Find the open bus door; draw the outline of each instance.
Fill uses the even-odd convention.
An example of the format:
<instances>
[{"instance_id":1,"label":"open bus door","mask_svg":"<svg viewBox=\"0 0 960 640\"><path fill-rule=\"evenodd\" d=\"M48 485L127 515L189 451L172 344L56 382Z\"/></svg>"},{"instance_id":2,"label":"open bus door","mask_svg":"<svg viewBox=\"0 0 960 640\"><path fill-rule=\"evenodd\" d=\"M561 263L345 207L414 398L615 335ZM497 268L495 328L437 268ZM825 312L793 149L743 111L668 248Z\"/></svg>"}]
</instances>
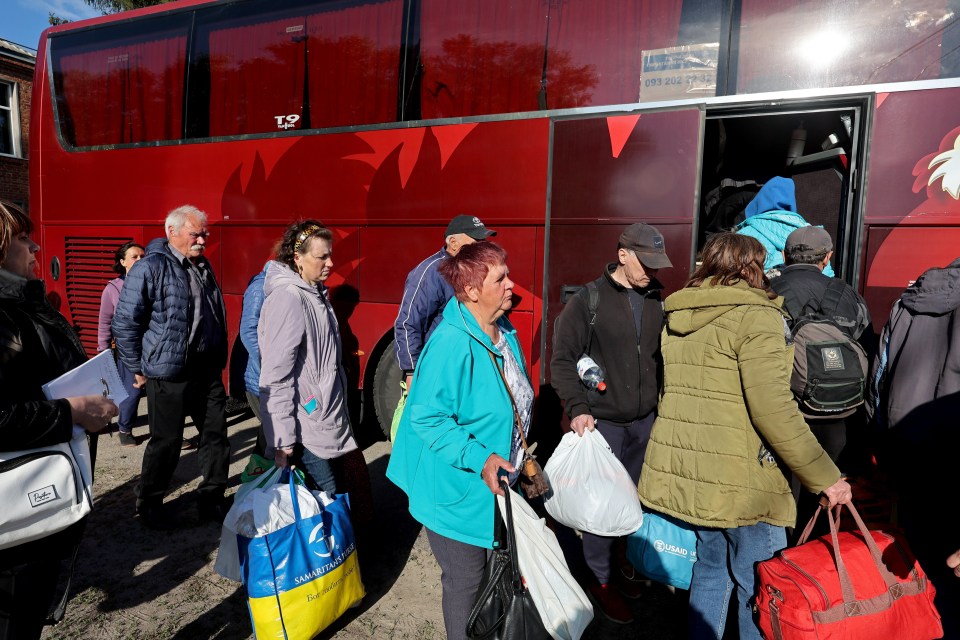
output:
<instances>
[{"instance_id":1,"label":"open bus door","mask_svg":"<svg viewBox=\"0 0 960 640\"><path fill-rule=\"evenodd\" d=\"M541 389L537 409L538 421L557 433L540 432L541 446L552 452L554 442L543 443L544 436L560 437L560 432L552 427L561 420L560 403L550 386L549 362L552 354L553 324L565 301L565 294L600 276L606 264L615 261L618 238L625 226L640 221L655 225L663 235L674 268L663 270L657 275L669 293L677 289L689 275L692 257L703 109L696 107L677 110L563 119L553 121L551 181L544 272L544 307L541 335Z\"/></svg>"}]
</instances>

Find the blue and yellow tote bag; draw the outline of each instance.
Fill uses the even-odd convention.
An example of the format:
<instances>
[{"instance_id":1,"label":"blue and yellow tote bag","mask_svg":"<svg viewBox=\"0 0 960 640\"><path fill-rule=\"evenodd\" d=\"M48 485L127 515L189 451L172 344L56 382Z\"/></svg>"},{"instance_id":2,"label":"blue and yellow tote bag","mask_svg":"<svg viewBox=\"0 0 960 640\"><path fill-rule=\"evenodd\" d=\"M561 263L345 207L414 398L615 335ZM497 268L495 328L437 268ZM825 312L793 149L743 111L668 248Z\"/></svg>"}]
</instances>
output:
<instances>
[{"instance_id":1,"label":"blue and yellow tote bag","mask_svg":"<svg viewBox=\"0 0 960 640\"><path fill-rule=\"evenodd\" d=\"M353 528L350 520L348 496L342 493L318 515L305 519L301 516L292 474L289 483L294 506L295 522L265 536L254 538L238 537L242 573L253 629L258 640L272 639L299 640L312 638L333 622L349 608L359 603L365 594L359 571Z\"/></svg>"}]
</instances>

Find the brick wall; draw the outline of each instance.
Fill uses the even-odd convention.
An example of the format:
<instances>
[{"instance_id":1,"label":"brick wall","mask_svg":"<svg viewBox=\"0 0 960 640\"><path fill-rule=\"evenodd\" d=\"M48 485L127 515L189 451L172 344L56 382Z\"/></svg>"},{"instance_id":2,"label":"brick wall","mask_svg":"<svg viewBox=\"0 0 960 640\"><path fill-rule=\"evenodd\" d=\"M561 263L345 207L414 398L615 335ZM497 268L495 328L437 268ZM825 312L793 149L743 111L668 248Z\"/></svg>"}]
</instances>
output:
<instances>
[{"instance_id":1,"label":"brick wall","mask_svg":"<svg viewBox=\"0 0 960 640\"><path fill-rule=\"evenodd\" d=\"M29 130L32 93L33 65L5 55L4 49L0 49L0 80L14 83L18 86L17 92L19 99L19 115L21 135L21 158L0 155L0 198L28 205L29 196L28 181L28 172Z\"/></svg>"}]
</instances>

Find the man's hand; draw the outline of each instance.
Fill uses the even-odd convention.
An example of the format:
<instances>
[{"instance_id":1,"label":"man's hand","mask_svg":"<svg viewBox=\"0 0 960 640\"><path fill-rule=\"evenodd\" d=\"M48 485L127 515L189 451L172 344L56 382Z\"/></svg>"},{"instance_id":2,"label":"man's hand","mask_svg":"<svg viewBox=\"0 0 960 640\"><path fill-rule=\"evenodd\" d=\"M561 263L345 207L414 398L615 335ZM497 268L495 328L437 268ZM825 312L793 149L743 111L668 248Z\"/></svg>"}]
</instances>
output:
<instances>
[{"instance_id":1,"label":"man's hand","mask_svg":"<svg viewBox=\"0 0 960 640\"><path fill-rule=\"evenodd\" d=\"M413 374L411 373L412 374L407 374L404 378L404 379L406 386L406 391L408 396L411 388Z\"/></svg>"},{"instance_id":2,"label":"man's hand","mask_svg":"<svg viewBox=\"0 0 960 640\"><path fill-rule=\"evenodd\" d=\"M852 488L845 478L840 478L835 484L827 488L823 491L823 495L829 500L828 509L840 504L848 504L852 499Z\"/></svg>"},{"instance_id":3,"label":"man's hand","mask_svg":"<svg viewBox=\"0 0 960 640\"><path fill-rule=\"evenodd\" d=\"M955 575L960 579L960 549L949 556L946 561L948 567L952 568Z\"/></svg>"},{"instance_id":4,"label":"man's hand","mask_svg":"<svg viewBox=\"0 0 960 640\"><path fill-rule=\"evenodd\" d=\"M577 435L582 437L585 430L593 431L595 428L595 421L591 414L582 414L577 416L570 421L570 425L573 431L577 432Z\"/></svg>"},{"instance_id":5,"label":"man's hand","mask_svg":"<svg viewBox=\"0 0 960 640\"><path fill-rule=\"evenodd\" d=\"M111 400L100 395L88 395L65 398L70 405L73 424L80 425L89 433L97 433L103 430L113 417L117 416L119 411L117 405Z\"/></svg>"},{"instance_id":6,"label":"man's hand","mask_svg":"<svg viewBox=\"0 0 960 640\"><path fill-rule=\"evenodd\" d=\"M502 469L509 473L514 472L516 467L497 454L491 454L486 461L481 472L481 477L494 495L503 495L503 491L499 486L499 471Z\"/></svg>"},{"instance_id":7,"label":"man's hand","mask_svg":"<svg viewBox=\"0 0 960 640\"><path fill-rule=\"evenodd\" d=\"M135 381L133 385L134 388L140 389L144 387L147 381L147 378L141 374L137 373L134 375Z\"/></svg>"}]
</instances>

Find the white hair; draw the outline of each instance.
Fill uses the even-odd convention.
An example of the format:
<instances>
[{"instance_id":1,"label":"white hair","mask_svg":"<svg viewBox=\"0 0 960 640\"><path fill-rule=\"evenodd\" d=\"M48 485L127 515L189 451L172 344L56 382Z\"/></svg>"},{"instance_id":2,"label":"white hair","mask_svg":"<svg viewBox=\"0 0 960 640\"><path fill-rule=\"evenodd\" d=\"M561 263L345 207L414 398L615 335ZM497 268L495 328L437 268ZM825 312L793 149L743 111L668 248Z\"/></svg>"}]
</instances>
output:
<instances>
[{"instance_id":1,"label":"white hair","mask_svg":"<svg viewBox=\"0 0 960 640\"><path fill-rule=\"evenodd\" d=\"M207 214L192 205L182 205L169 212L165 220L164 227L169 237L172 228L172 233L178 233L184 226L188 218L195 218L201 226L207 223Z\"/></svg>"}]
</instances>

